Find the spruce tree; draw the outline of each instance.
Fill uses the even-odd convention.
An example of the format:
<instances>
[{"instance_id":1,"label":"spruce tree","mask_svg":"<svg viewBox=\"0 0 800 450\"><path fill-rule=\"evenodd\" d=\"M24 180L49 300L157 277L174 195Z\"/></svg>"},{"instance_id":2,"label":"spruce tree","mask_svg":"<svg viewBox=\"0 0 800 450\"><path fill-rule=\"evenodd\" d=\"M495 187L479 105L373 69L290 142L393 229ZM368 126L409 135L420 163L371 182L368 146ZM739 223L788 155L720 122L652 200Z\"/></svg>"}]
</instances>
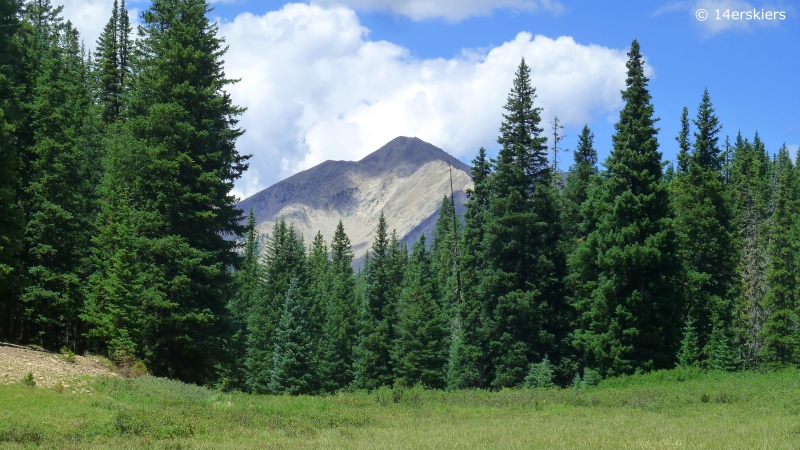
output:
<instances>
[{"instance_id":1,"label":"spruce tree","mask_svg":"<svg viewBox=\"0 0 800 450\"><path fill-rule=\"evenodd\" d=\"M580 299L581 327L577 334L589 366L599 369L602 376L613 376L655 369L673 367L681 338L680 314L681 305L673 289L676 262L673 255L674 243L667 190L662 180L662 163L657 141L654 112L644 73L644 65L638 42L634 40L628 53L626 88L622 93L624 104L612 141L614 146L606 164L607 170L599 187L591 190L592 202L598 216L596 227L578 249L592 255L584 260L596 266L586 269L597 273L589 297Z\"/></svg>"},{"instance_id":2,"label":"spruce tree","mask_svg":"<svg viewBox=\"0 0 800 450\"><path fill-rule=\"evenodd\" d=\"M307 303L300 291L298 278L293 277L290 282L280 318L275 334L271 375L268 387L269 392L276 394L287 394L294 395L314 393L317 382L314 362L312 337L309 329Z\"/></svg>"},{"instance_id":3,"label":"spruce tree","mask_svg":"<svg viewBox=\"0 0 800 450\"><path fill-rule=\"evenodd\" d=\"M216 377L215 368L222 349L227 300L234 292L232 268L239 263L235 241L225 237L243 235L244 229L232 190L233 184L247 167L235 144L242 131L235 126L242 109L234 105L224 88L235 81L225 78L222 61L225 49L216 24L208 19L210 8L206 0L155 0L143 14L132 70L137 75L131 78L126 124L134 138L146 143L147 160L138 170L140 179L136 187L135 200L146 206L149 217L141 231L145 244L146 259L152 261L158 278L155 282L163 294L162 300L146 310L154 331L148 335L146 350L148 366L154 374L200 383L209 382Z\"/></svg>"},{"instance_id":4,"label":"spruce tree","mask_svg":"<svg viewBox=\"0 0 800 450\"><path fill-rule=\"evenodd\" d=\"M97 82L97 101L100 107L101 118L104 124L109 124L121 119L124 105L123 98L130 70L130 60L129 56L131 43L129 38L130 30L129 19L124 0L120 4L118 0L114 0L112 14L97 41L97 45L94 55L94 69Z\"/></svg>"},{"instance_id":5,"label":"spruce tree","mask_svg":"<svg viewBox=\"0 0 800 450\"><path fill-rule=\"evenodd\" d=\"M540 125L540 108L534 106L535 89L530 83L530 70L523 59L519 65L507 103L498 141L501 146L490 181L492 193L490 197L483 245L486 270L483 282L488 303L484 324L490 333L491 385L496 388L515 386L523 382L531 362L549 354L560 364L561 348L569 326L563 281L566 270L565 256L560 245L560 219L557 194L547 156L546 138Z\"/></svg>"},{"instance_id":6,"label":"spruce tree","mask_svg":"<svg viewBox=\"0 0 800 450\"><path fill-rule=\"evenodd\" d=\"M27 284L21 297L26 325L22 340L30 340L51 349L57 349L67 345L76 351L84 330L79 318L83 301L94 208L86 183L89 168L96 163L89 158L97 154L91 147L96 141L90 121L92 106L87 78L88 70L83 59L77 31L59 17L61 8L53 9L48 1L27 4L25 13L27 41L25 60L31 60L29 94L24 94L23 116L21 125L29 135L19 137L24 146L22 161L26 168L22 191L22 202L27 221L24 236L23 263L26 267Z\"/></svg>"},{"instance_id":7,"label":"spruce tree","mask_svg":"<svg viewBox=\"0 0 800 450\"><path fill-rule=\"evenodd\" d=\"M18 202L18 193L21 185L19 161L19 149L14 143L14 126L19 107L16 94L15 77L15 62L20 57L15 36L19 28L18 17L18 3L14 0L0 0L0 162L0 238L0 303L0 337L11 341L15 336L13 331L17 306L16 300L20 279L19 255L24 227L23 215Z\"/></svg>"},{"instance_id":8,"label":"spruce tree","mask_svg":"<svg viewBox=\"0 0 800 450\"><path fill-rule=\"evenodd\" d=\"M307 260L302 237L298 235L293 226L286 223L283 218L275 223L266 245L264 260L264 280L255 291L247 322L249 332L245 362L247 370L247 384L250 390L256 393L268 393L275 345L275 335L283 306L292 278L297 278L299 295L307 301L308 276Z\"/></svg>"},{"instance_id":9,"label":"spruce tree","mask_svg":"<svg viewBox=\"0 0 800 450\"><path fill-rule=\"evenodd\" d=\"M445 382L448 342L447 319L440 304L435 299L435 276L423 232L420 238L414 245L405 276L402 293L398 305L397 338L394 343L392 356L396 382L410 387L419 383L430 388L445 388Z\"/></svg>"},{"instance_id":10,"label":"spruce tree","mask_svg":"<svg viewBox=\"0 0 800 450\"><path fill-rule=\"evenodd\" d=\"M435 288L436 286L435 298L449 319L454 316L457 303L456 293L458 286L456 252L456 245L460 238L460 222L457 217L452 199L444 195L433 232L431 247L432 266L436 277Z\"/></svg>"},{"instance_id":11,"label":"spruce tree","mask_svg":"<svg viewBox=\"0 0 800 450\"><path fill-rule=\"evenodd\" d=\"M448 370L448 388L454 389L487 387L488 343L482 319L485 315L484 293L481 289L481 283L484 267L483 249L482 244L484 239L486 214L490 193L489 179L491 172L491 167L484 148L480 148L479 153L473 161L471 172L473 181L473 188L466 191L468 199L465 205L465 223L460 245L462 252L460 263L462 278L462 301L457 308L457 319L454 323Z\"/></svg>"},{"instance_id":12,"label":"spruce tree","mask_svg":"<svg viewBox=\"0 0 800 450\"><path fill-rule=\"evenodd\" d=\"M356 304L355 280L352 268L353 253L349 239L340 220L331 242L330 283L330 292L323 319L319 371L323 391L333 392L346 387L353 381L353 365L354 347L356 343L356 319L358 311Z\"/></svg>"},{"instance_id":13,"label":"spruce tree","mask_svg":"<svg viewBox=\"0 0 800 450\"><path fill-rule=\"evenodd\" d=\"M681 153L683 167L670 186L675 217L674 226L676 231L677 253L682 268L680 292L685 302L685 314L692 317L694 331L703 354L701 362L708 365L715 356L722 353L709 347L715 327L723 327L715 333L719 336L731 334L733 297L736 265L738 257L735 241L733 217L723 182L721 151L718 145L719 119L715 116L707 89L698 110L698 115L694 123L697 128L693 145L693 151L689 154ZM688 125L684 114L681 134L678 139L683 153L685 145L689 145L687 135ZM725 346L727 341L716 340L713 347Z\"/></svg>"},{"instance_id":14,"label":"spruce tree","mask_svg":"<svg viewBox=\"0 0 800 450\"><path fill-rule=\"evenodd\" d=\"M778 153L776 172L776 191L774 195L774 211L769 224L769 267L767 275L769 290L764 301L764 308L770 313L761 332L764 345L760 355L766 367L772 369L778 369L795 365L800 363L800 301L800 286L798 282L798 273L800 269L796 255L800 249L798 245L797 222L800 211L798 200L796 174L789 156L787 147L783 145Z\"/></svg>"},{"instance_id":15,"label":"spruce tree","mask_svg":"<svg viewBox=\"0 0 800 450\"><path fill-rule=\"evenodd\" d=\"M568 241L569 248L574 247L579 239L585 238L580 231L580 225L583 221L581 214L581 207L588 198L588 191L598 174L597 164L598 160L597 153L593 146L594 135L586 124L580 133L577 149L573 152L574 162L567 177L567 183L563 190L564 206L564 213L563 218L565 237Z\"/></svg>"},{"instance_id":16,"label":"spruce tree","mask_svg":"<svg viewBox=\"0 0 800 450\"><path fill-rule=\"evenodd\" d=\"M388 227L383 213L381 212L375 237L370 254L365 263L364 280L364 298L361 307L359 325L359 340L356 350L356 358L354 364L354 385L359 388L372 390L382 386L391 386L394 381L390 352L392 348L393 324L397 291L396 280L397 264L400 257L389 239L387 231Z\"/></svg>"}]
</instances>

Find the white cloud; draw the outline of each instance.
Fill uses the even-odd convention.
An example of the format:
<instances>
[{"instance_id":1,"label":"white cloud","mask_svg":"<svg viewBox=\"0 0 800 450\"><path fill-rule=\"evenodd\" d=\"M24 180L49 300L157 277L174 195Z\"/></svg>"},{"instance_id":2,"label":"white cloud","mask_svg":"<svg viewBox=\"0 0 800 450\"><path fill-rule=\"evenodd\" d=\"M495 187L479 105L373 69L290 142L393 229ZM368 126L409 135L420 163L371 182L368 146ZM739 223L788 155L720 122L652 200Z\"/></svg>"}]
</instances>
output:
<instances>
[{"instance_id":1,"label":"white cloud","mask_svg":"<svg viewBox=\"0 0 800 450\"><path fill-rule=\"evenodd\" d=\"M53 0L54 7L63 3L64 9L62 15L65 19L69 19L79 31L87 49L93 49L96 45L96 41L99 37L111 16L113 5L113 0ZM130 9L131 4L138 0L128 0L126 6L129 10L129 15L132 28L132 37L136 35L136 28L138 21L139 10L135 8Z\"/></svg>"},{"instance_id":2,"label":"white cloud","mask_svg":"<svg viewBox=\"0 0 800 450\"><path fill-rule=\"evenodd\" d=\"M435 1L425 0L312 0L312 4L316 4L324 7L339 5L343 5L360 10L369 10L386 11L411 18L416 21L440 17L451 22L457 22L471 16L489 15L495 9L510 9L520 11L537 12L542 11L558 15L564 13L567 9L557 0L439 0Z\"/></svg>"},{"instance_id":3,"label":"white cloud","mask_svg":"<svg viewBox=\"0 0 800 450\"><path fill-rule=\"evenodd\" d=\"M795 144L791 145L787 145L788 150L793 162L796 161L797 156L798 154L798 150L800 150L800 144Z\"/></svg>"},{"instance_id":4,"label":"white cloud","mask_svg":"<svg viewBox=\"0 0 800 450\"><path fill-rule=\"evenodd\" d=\"M578 125L613 114L621 106L620 89L624 88L626 52L595 45L579 45L571 37L549 38L520 32L515 39L485 52L466 51L452 59L414 59L407 49L385 41L373 42L367 39L369 31L361 25L354 11L344 6L322 7L317 5L291 4L261 17L246 13L219 26L230 48L225 57L227 76L243 79L230 89L235 102L248 108L240 123L248 131L239 141L240 152L254 154L249 171L237 185L237 195L248 196L292 174L329 159L353 160L362 158L398 135L419 137L459 157L472 158L480 146L494 147L502 112L516 67L523 55L531 68L531 77L538 94L537 105L544 107L544 119L549 121L555 114L567 125Z\"/></svg>"},{"instance_id":5,"label":"white cloud","mask_svg":"<svg viewBox=\"0 0 800 450\"><path fill-rule=\"evenodd\" d=\"M772 26L779 26L783 21L776 18L767 20L764 14L769 11L774 13L784 11L784 18L794 10L790 7L785 5L780 0L776 3L766 3L756 6L744 0L690 0L688 1L677 1L664 4L653 13L653 17L672 12L682 11L686 14L701 33L708 37L727 30L750 31L755 27ZM707 13L706 19L698 20L697 12L702 9ZM759 12L758 17L753 13Z\"/></svg>"}]
</instances>

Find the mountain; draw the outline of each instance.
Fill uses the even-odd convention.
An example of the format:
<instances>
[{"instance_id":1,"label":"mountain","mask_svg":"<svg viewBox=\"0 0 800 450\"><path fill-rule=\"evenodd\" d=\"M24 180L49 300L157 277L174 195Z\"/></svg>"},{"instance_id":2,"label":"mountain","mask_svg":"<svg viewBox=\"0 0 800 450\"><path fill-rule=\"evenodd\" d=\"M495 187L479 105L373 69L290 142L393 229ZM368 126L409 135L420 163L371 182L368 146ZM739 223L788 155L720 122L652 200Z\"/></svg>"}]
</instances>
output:
<instances>
[{"instance_id":1,"label":"mountain","mask_svg":"<svg viewBox=\"0 0 800 450\"><path fill-rule=\"evenodd\" d=\"M466 189L472 187L470 167L440 149L417 138L398 137L359 161L326 161L312 168L296 174L257 193L239 203L238 207L247 212L253 208L257 221L257 230L263 237L270 233L275 222L282 217L294 224L295 229L301 232L308 244L319 229L329 244L338 221L342 220L346 232L351 240L355 255L354 266L358 267L371 245L380 212L384 212L390 229L396 229L398 234L410 247L423 231L429 237L433 229L443 196L450 195L450 173L448 162L452 167L452 177L457 213L463 213Z\"/></svg>"}]
</instances>

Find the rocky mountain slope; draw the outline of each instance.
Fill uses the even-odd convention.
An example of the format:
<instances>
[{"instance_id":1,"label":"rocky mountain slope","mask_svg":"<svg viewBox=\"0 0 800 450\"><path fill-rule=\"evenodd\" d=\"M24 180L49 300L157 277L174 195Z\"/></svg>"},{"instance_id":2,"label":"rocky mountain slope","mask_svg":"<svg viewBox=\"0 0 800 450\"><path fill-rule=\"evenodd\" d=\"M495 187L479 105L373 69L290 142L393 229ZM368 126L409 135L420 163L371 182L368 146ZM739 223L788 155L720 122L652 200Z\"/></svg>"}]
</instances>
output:
<instances>
[{"instance_id":1,"label":"rocky mountain slope","mask_svg":"<svg viewBox=\"0 0 800 450\"><path fill-rule=\"evenodd\" d=\"M342 220L346 232L351 240L356 258L354 266L358 267L371 245L380 212L384 211L390 230L394 229L409 246L424 232L429 236L435 223L443 196L450 195L450 170L448 163L452 166L452 176L457 212L463 213L463 204L466 199L465 190L472 186L468 166L440 149L417 138L398 137L359 161L327 161L312 168L294 175L240 202L238 206L247 213L252 207L257 219L257 229L262 236L269 235L275 222L282 217L291 222L308 243L319 229L329 244L338 221Z\"/></svg>"}]
</instances>

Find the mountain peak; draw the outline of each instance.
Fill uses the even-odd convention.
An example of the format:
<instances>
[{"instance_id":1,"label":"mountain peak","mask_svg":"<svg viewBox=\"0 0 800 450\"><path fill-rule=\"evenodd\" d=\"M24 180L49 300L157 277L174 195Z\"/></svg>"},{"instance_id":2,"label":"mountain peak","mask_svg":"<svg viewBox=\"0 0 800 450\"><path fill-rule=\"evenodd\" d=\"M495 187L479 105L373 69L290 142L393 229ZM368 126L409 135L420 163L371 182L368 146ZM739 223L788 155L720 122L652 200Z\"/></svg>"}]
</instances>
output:
<instances>
[{"instance_id":1,"label":"mountain peak","mask_svg":"<svg viewBox=\"0 0 800 450\"><path fill-rule=\"evenodd\" d=\"M439 160L443 161L469 174L471 169L465 164L441 149L416 137L398 136L374 152L361 159L358 163L367 166L375 166L410 169L411 173L428 162Z\"/></svg>"}]
</instances>

